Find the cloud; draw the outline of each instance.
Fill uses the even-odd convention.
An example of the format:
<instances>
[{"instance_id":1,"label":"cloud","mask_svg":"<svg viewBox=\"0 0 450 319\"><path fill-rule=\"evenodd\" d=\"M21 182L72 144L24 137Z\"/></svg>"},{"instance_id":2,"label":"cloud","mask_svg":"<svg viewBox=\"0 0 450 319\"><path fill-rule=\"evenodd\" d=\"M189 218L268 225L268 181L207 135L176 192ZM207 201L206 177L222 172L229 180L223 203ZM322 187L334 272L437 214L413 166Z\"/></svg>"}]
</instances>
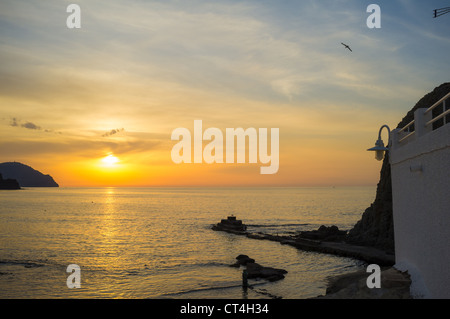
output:
<instances>
[{"instance_id":1,"label":"cloud","mask_svg":"<svg viewBox=\"0 0 450 319\"><path fill-rule=\"evenodd\" d=\"M114 135L120 132L123 132L124 130L124 128L120 128L122 129L112 129L111 131L107 132L106 133L102 135L102 137L106 137Z\"/></svg>"},{"instance_id":2,"label":"cloud","mask_svg":"<svg viewBox=\"0 0 450 319\"><path fill-rule=\"evenodd\" d=\"M41 130L41 127L31 122L27 122L21 125L21 127L22 127L33 130Z\"/></svg>"},{"instance_id":3,"label":"cloud","mask_svg":"<svg viewBox=\"0 0 450 319\"><path fill-rule=\"evenodd\" d=\"M17 120L16 118L12 118L11 121L10 126L15 127L19 126L18 125Z\"/></svg>"},{"instance_id":4,"label":"cloud","mask_svg":"<svg viewBox=\"0 0 450 319\"><path fill-rule=\"evenodd\" d=\"M67 159L67 154L71 154L70 158L96 159L101 157L110 152L116 155L135 155L143 153L166 150L161 140L146 140L138 139L127 141L114 142L97 140L93 140L88 138L76 137L66 137L62 138L54 137L56 138L46 140L40 139L17 139L14 141L0 141L0 149L11 158L37 157L60 156Z\"/></svg>"},{"instance_id":5,"label":"cloud","mask_svg":"<svg viewBox=\"0 0 450 319\"><path fill-rule=\"evenodd\" d=\"M11 121L10 126L15 127L21 127L32 130L42 130L42 128L34 123L28 121L22 124L19 122L21 121L16 119L18 118L12 118ZM48 131L47 129L46 131Z\"/></svg>"},{"instance_id":6,"label":"cloud","mask_svg":"<svg viewBox=\"0 0 450 319\"><path fill-rule=\"evenodd\" d=\"M42 131L48 133L52 133L63 134L60 132L56 132L50 129L44 129L40 126L32 122L28 121L22 123L22 121L14 117L15 118L11 118L10 123L9 125L12 127L19 127L24 128L29 130Z\"/></svg>"}]
</instances>

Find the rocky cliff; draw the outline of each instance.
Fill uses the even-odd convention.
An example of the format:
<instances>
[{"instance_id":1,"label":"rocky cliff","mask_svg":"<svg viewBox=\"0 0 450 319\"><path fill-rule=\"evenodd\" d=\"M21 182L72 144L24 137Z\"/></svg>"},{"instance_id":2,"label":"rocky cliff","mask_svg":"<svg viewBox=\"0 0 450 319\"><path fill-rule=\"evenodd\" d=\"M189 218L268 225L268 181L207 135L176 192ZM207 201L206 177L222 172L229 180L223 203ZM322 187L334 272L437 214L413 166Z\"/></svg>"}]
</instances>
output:
<instances>
[{"instance_id":1,"label":"rocky cliff","mask_svg":"<svg viewBox=\"0 0 450 319\"><path fill-rule=\"evenodd\" d=\"M2 174L4 178L14 179L18 181L19 185L22 187L57 187L59 186L50 175L45 175L29 166L23 164L18 162L6 162L0 164L0 174Z\"/></svg>"},{"instance_id":2,"label":"rocky cliff","mask_svg":"<svg viewBox=\"0 0 450 319\"><path fill-rule=\"evenodd\" d=\"M383 161L379 182L377 186L376 197L373 203L365 210L360 221L349 231L346 241L349 243L375 247L383 249L389 252L394 252L394 229L393 220L392 197L391 173L388 154ZM450 83L444 83L423 97L407 114L397 126L397 128L403 127L414 119L414 111L419 108L427 108L431 106L443 97L450 92Z\"/></svg>"}]
</instances>

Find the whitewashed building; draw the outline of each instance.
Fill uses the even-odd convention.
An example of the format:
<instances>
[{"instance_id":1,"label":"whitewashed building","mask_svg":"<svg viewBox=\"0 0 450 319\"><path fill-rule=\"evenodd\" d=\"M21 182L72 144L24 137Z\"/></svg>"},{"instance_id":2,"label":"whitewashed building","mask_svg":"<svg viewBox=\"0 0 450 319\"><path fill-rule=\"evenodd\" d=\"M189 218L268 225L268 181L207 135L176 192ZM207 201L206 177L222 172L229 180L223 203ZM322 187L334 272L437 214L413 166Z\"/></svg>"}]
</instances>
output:
<instances>
[{"instance_id":1,"label":"whitewashed building","mask_svg":"<svg viewBox=\"0 0 450 319\"><path fill-rule=\"evenodd\" d=\"M414 114L414 120L404 127L391 132L390 159L391 168L394 224L396 264L397 269L409 271L412 281L411 292L415 297L428 298L450 298L450 121L450 93L428 108L417 109Z\"/></svg>"}]
</instances>

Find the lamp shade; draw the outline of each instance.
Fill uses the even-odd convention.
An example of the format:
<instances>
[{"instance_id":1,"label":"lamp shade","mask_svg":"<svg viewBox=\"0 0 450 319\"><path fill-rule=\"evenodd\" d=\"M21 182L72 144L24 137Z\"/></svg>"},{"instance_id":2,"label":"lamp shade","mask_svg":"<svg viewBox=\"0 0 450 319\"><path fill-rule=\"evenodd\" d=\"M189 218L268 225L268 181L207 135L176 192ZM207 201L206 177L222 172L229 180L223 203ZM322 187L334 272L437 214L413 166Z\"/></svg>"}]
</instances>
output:
<instances>
[{"instance_id":1,"label":"lamp shade","mask_svg":"<svg viewBox=\"0 0 450 319\"><path fill-rule=\"evenodd\" d=\"M375 151L375 158L379 161L381 161L384 157L384 152L389 150L388 148L384 146L384 142L380 139L378 139L375 143L375 147L368 149L368 151Z\"/></svg>"}]
</instances>

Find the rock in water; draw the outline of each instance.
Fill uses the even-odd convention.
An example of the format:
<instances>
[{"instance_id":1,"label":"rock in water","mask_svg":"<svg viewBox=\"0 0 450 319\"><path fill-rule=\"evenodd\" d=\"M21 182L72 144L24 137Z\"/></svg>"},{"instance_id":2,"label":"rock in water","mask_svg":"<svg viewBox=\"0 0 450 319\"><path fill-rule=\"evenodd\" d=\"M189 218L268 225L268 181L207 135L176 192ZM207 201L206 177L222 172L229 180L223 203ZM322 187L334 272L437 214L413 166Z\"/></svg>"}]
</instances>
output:
<instances>
[{"instance_id":1,"label":"rock in water","mask_svg":"<svg viewBox=\"0 0 450 319\"><path fill-rule=\"evenodd\" d=\"M240 255L236 257L237 262L230 266L235 267L246 266L246 278L251 279L261 278L270 281L275 281L283 279L287 271L283 269L279 269L270 267L265 267L255 262L255 260L246 255Z\"/></svg>"},{"instance_id":2,"label":"rock in water","mask_svg":"<svg viewBox=\"0 0 450 319\"><path fill-rule=\"evenodd\" d=\"M246 255L240 255L236 257L237 260L235 264L231 265L233 267L240 267L241 265L245 266L249 263L254 263L255 261L255 260Z\"/></svg>"},{"instance_id":3,"label":"rock in water","mask_svg":"<svg viewBox=\"0 0 450 319\"><path fill-rule=\"evenodd\" d=\"M213 230L220 231L224 231L234 233L242 233L246 231L247 227L242 222L242 220L237 220L235 216L233 215L232 215L227 217L227 219L222 219L220 223L218 223L212 227Z\"/></svg>"},{"instance_id":4,"label":"rock in water","mask_svg":"<svg viewBox=\"0 0 450 319\"><path fill-rule=\"evenodd\" d=\"M19 184L16 180L12 179L3 179L2 174L0 174L0 190L11 190L20 189L20 185Z\"/></svg>"},{"instance_id":5,"label":"rock in water","mask_svg":"<svg viewBox=\"0 0 450 319\"><path fill-rule=\"evenodd\" d=\"M247 266L248 279L255 278L261 278L265 279L269 281L275 281L279 280L284 279L284 274L288 273L287 272L286 270L273 268L271 267L264 267L257 263L248 263Z\"/></svg>"}]
</instances>

